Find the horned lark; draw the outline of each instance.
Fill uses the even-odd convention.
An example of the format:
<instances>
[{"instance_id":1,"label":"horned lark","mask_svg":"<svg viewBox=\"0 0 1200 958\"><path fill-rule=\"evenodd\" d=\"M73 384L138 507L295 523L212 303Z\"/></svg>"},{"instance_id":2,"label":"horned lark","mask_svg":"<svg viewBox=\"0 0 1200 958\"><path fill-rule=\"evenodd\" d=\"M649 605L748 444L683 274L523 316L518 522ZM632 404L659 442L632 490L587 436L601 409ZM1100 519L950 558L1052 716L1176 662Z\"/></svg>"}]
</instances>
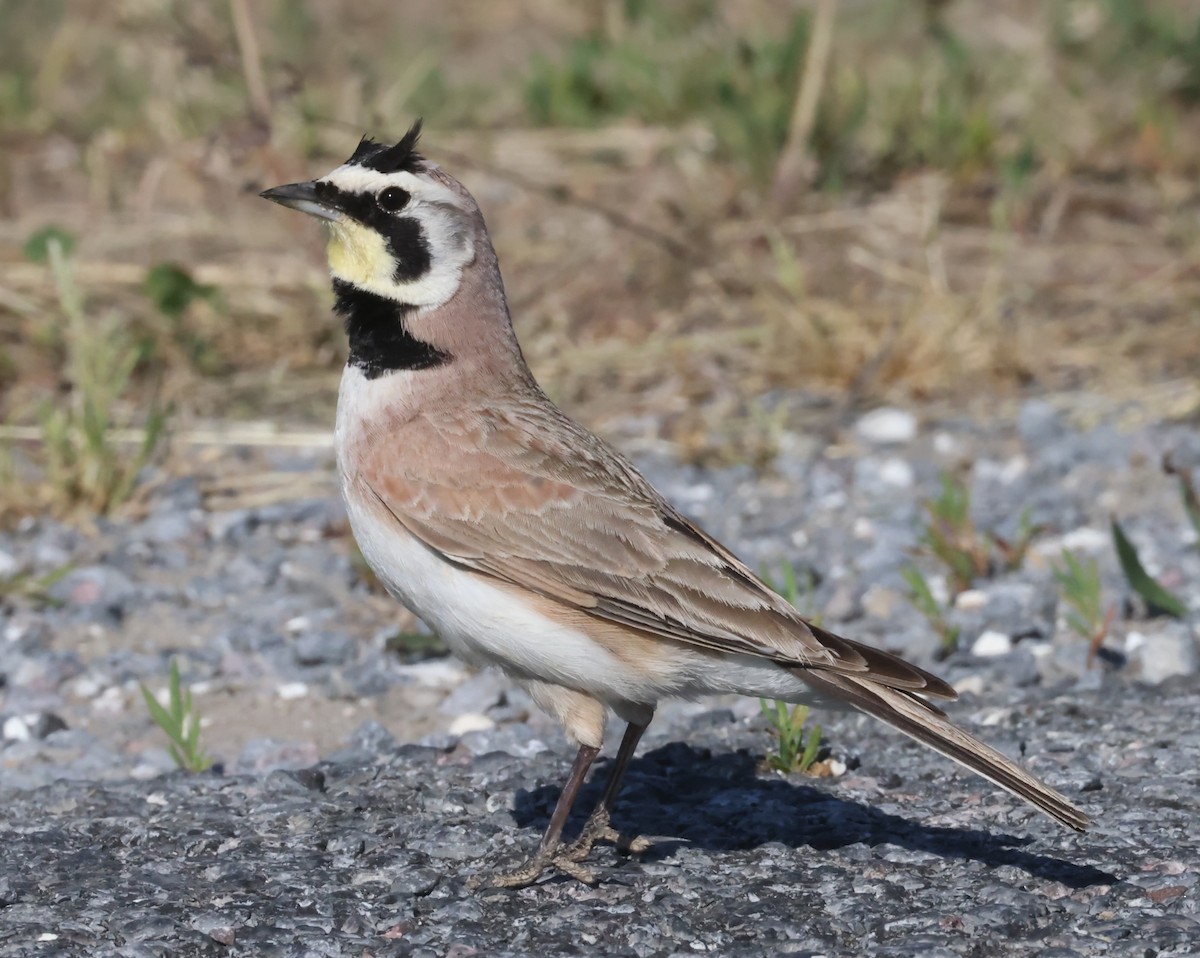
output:
<instances>
[{"instance_id":1,"label":"horned lark","mask_svg":"<svg viewBox=\"0 0 1200 958\"><path fill-rule=\"evenodd\" d=\"M341 485L353 533L368 563L394 596L426 621L465 661L500 667L562 725L579 750L546 832L528 864L493 883L515 887L531 884L551 865L586 882L595 879L583 862L597 840L622 841L609 822L623 774L661 698L731 692L795 702L816 700L860 708L1027 801L1065 825L1081 831L1090 821L1083 812L1000 753L954 726L928 698L953 699L957 693L943 680L886 652L842 638L806 621L730 552L667 503L625 457L557 409L533 379L514 334L496 256L480 209L462 184L417 152L419 122L392 146L363 139L347 162L320 179L268 189L262 196L325 221L336 310L349 333L349 357L339 392L335 438ZM562 826L600 746L609 710L628 724L605 793L576 842L563 845ZM639 839L622 843L634 851L648 846Z\"/></svg>"}]
</instances>

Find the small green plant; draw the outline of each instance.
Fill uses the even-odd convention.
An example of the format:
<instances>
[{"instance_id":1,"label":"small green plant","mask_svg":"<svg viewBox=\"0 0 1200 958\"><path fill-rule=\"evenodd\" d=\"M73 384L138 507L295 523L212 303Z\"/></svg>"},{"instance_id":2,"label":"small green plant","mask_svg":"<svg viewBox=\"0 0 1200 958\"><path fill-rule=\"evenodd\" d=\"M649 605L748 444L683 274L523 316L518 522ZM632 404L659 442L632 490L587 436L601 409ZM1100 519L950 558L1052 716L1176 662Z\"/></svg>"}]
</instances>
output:
<instances>
[{"instance_id":1,"label":"small green plant","mask_svg":"<svg viewBox=\"0 0 1200 958\"><path fill-rule=\"evenodd\" d=\"M907 599L923 615L940 638L943 654L947 655L955 649L961 632L960 627L950 622L934 594L924 575L918 567L910 564L901 569L901 574L909 588Z\"/></svg>"},{"instance_id":2,"label":"small green plant","mask_svg":"<svg viewBox=\"0 0 1200 958\"><path fill-rule=\"evenodd\" d=\"M113 316L87 316L83 296L76 283L69 254L75 242L65 232L51 227L34 234L24 247L30 259L48 264L65 327L62 333L69 393L62 399L46 402L37 416L43 441L40 448L42 481L26 483L27 507L49 507L62 513L80 510L106 515L130 497L143 467L147 464L163 435L166 419L163 409L153 407L145 420L142 438L132 453L113 440L112 432L119 424L117 410L140 356L119 320ZM7 480L18 476L9 453L0 467Z\"/></svg>"},{"instance_id":3,"label":"small green plant","mask_svg":"<svg viewBox=\"0 0 1200 958\"><path fill-rule=\"evenodd\" d=\"M215 286L198 283L187 270L175 263L163 262L149 269L143 282L142 289L161 313L174 319L181 317L193 302L214 299L218 293Z\"/></svg>"},{"instance_id":4,"label":"small green plant","mask_svg":"<svg viewBox=\"0 0 1200 958\"><path fill-rule=\"evenodd\" d=\"M192 366L203 374L216 374L221 371L222 363L209 339L202 335L189 320L189 314L194 304L203 303L215 308L220 308L221 302L218 287L198 282L188 270L176 263L164 262L151 267L147 272L142 284L142 291L165 321L169 331L169 341L181 349ZM161 337L147 333L142 343L143 348L151 358L161 344Z\"/></svg>"},{"instance_id":5,"label":"small green plant","mask_svg":"<svg viewBox=\"0 0 1200 958\"><path fill-rule=\"evenodd\" d=\"M766 756L766 764L773 769L786 773L797 771L807 773L816 761L821 747L821 725L815 725L804 734L810 708L803 705L792 705L776 699L772 704L760 698L760 709L777 739L776 753ZM767 585L801 611L805 618L819 625L819 616L806 610L814 610L814 587L811 573L804 572L805 609L800 608L801 583L793 564L785 560L779 563L780 582L776 583L765 566L760 569L760 576Z\"/></svg>"},{"instance_id":6,"label":"small green plant","mask_svg":"<svg viewBox=\"0 0 1200 958\"><path fill-rule=\"evenodd\" d=\"M945 565L950 575L953 594L969 589L976 579L998 572L1021 568L1033 538L1043 529L1032 522L1031 512L1027 510L1021 516L1016 537L1010 540L993 532L979 533L970 515L970 493L965 481L944 473L941 479L941 489L937 497L923 503L930 519L919 540L921 547Z\"/></svg>"},{"instance_id":7,"label":"small green plant","mask_svg":"<svg viewBox=\"0 0 1200 958\"><path fill-rule=\"evenodd\" d=\"M56 246L61 256L69 256L74 250L77 241L73 235L59 227L51 225L38 230L31 234L23 246L23 253L30 261L40 263L48 263L51 259L51 246Z\"/></svg>"},{"instance_id":8,"label":"small green plant","mask_svg":"<svg viewBox=\"0 0 1200 958\"><path fill-rule=\"evenodd\" d=\"M390 655L396 656L405 663L418 662L447 655L449 650L438 635L402 630L398 630L385 637L384 650Z\"/></svg>"},{"instance_id":9,"label":"small green plant","mask_svg":"<svg viewBox=\"0 0 1200 958\"><path fill-rule=\"evenodd\" d=\"M969 589L975 579L986 574L988 570L988 557L985 545L978 535L970 515L970 495L965 483L951 475L942 475L940 495L924 504L929 517L929 521L919 540L922 546L946 566L951 576L955 593Z\"/></svg>"},{"instance_id":10,"label":"small green plant","mask_svg":"<svg viewBox=\"0 0 1200 958\"><path fill-rule=\"evenodd\" d=\"M1106 611L1103 606L1099 568L1095 559L1081 560L1068 550L1064 550L1062 555L1063 565L1052 564L1052 571L1063 592L1064 599L1070 608L1066 616L1067 626L1089 642L1089 661L1090 665L1108 633L1116 613L1116 606L1110 605Z\"/></svg>"},{"instance_id":11,"label":"small green plant","mask_svg":"<svg viewBox=\"0 0 1200 958\"><path fill-rule=\"evenodd\" d=\"M170 667L167 704L165 708L144 684L139 684L147 707L153 720L166 735L170 743L169 750L172 758L178 767L188 772L197 773L205 771L212 766L212 759L201 750L199 741L201 722L195 711L191 690L182 690L177 660L173 659Z\"/></svg>"},{"instance_id":12,"label":"small green plant","mask_svg":"<svg viewBox=\"0 0 1200 958\"><path fill-rule=\"evenodd\" d=\"M760 709L777 741L776 751L766 756L766 763L770 767L785 774L798 771L807 773L817 760L821 745L821 725L814 725L805 732L809 711L808 706L796 705L789 710L787 703L777 700L771 705L764 699L760 699Z\"/></svg>"},{"instance_id":13,"label":"small green plant","mask_svg":"<svg viewBox=\"0 0 1200 958\"><path fill-rule=\"evenodd\" d=\"M37 575L30 571L20 571L4 577L0 577L0 601L22 599L40 606L61 606L62 602L51 595L49 590L72 570L72 565L68 563L43 574Z\"/></svg>"},{"instance_id":14,"label":"small green plant","mask_svg":"<svg viewBox=\"0 0 1200 958\"><path fill-rule=\"evenodd\" d=\"M1114 544L1123 573L1132 590L1144 600L1149 616L1165 615L1176 618L1184 618L1189 610L1183 600L1166 589L1145 570L1136 548L1126 535L1118 520L1114 516L1111 520L1111 528Z\"/></svg>"}]
</instances>

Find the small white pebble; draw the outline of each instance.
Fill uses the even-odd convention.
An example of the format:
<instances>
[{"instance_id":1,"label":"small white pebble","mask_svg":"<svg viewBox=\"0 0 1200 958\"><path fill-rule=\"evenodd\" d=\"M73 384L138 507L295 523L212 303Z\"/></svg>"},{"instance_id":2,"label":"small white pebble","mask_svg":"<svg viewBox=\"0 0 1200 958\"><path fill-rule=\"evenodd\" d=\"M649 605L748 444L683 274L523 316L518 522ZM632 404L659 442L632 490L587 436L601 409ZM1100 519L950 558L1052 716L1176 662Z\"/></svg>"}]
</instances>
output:
<instances>
[{"instance_id":1,"label":"small white pebble","mask_svg":"<svg viewBox=\"0 0 1200 958\"><path fill-rule=\"evenodd\" d=\"M512 746L512 750L519 758L531 758L545 752L549 751L549 746L539 739L534 738L523 744L517 744Z\"/></svg>"},{"instance_id":2,"label":"small white pebble","mask_svg":"<svg viewBox=\"0 0 1200 958\"><path fill-rule=\"evenodd\" d=\"M1072 551L1097 552L1108 549L1112 542L1110 532L1088 527L1081 527L1064 534L1059 541L1060 548Z\"/></svg>"},{"instance_id":3,"label":"small white pebble","mask_svg":"<svg viewBox=\"0 0 1200 958\"><path fill-rule=\"evenodd\" d=\"M847 767L845 763L837 759L830 759L828 763L828 769L831 776L836 777L845 774Z\"/></svg>"},{"instance_id":4,"label":"small white pebble","mask_svg":"<svg viewBox=\"0 0 1200 958\"><path fill-rule=\"evenodd\" d=\"M83 699L89 699L94 697L101 692L102 686L100 682L93 678L88 676L81 676L74 681L71 685L72 693L77 697Z\"/></svg>"},{"instance_id":5,"label":"small white pebble","mask_svg":"<svg viewBox=\"0 0 1200 958\"><path fill-rule=\"evenodd\" d=\"M1004 463L998 475L999 480L1004 484L1010 485L1018 480L1028 471L1029 461L1025 456L1017 454Z\"/></svg>"},{"instance_id":6,"label":"small white pebble","mask_svg":"<svg viewBox=\"0 0 1200 958\"><path fill-rule=\"evenodd\" d=\"M59 937L56 933L44 932L38 936L37 940L40 942L49 942L58 940Z\"/></svg>"},{"instance_id":7,"label":"small white pebble","mask_svg":"<svg viewBox=\"0 0 1200 958\"><path fill-rule=\"evenodd\" d=\"M959 448L959 443L953 436L948 433L939 431L933 436L933 446L936 453L943 456L948 456L957 452Z\"/></svg>"},{"instance_id":8,"label":"small white pebble","mask_svg":"<svg viewBox=\"0 0 1200 958\"><path fill-rule=\"evenodd\" d=\"M913 467L905 460L894 456L883 461L880 465L878 473L879 480L886 485L898 488L911 488L915 481L915 475Z\"/></svg>"},{"instance_id":9,"label":"small white pebble","mask_svg":"<svg viewBox=\"0 0 1200 958\"><path fill-rule=\"evenodd\" d=\"M875 444L891 444L908 442L915 438L917 431L917 419L912 413L893 407L883 407L872 411L861 417L855 425L855 431L862 440Z\"/></svg>"},{"instance_id":10,"label":"small white pebble","mask_svg":"<svg viewBox=\"0 0 1200 958\"><path fill-rule=\"evenodd\" d=\"M938 574L933 574L926 577L926 582L932 595L939 605L946 605L950 600L950 594L948 584L945 576Z\"/></svg>"},{"instance_id":11,"label":"small white pebble","mask_svg":"<svg viewBox=\"0 0 1200 958\"><path fill-rule=\"evenodd\" d=\"M1027 649L1036 659L1041 659L1052 655L1054 651L1051 641L1036 640L1023 642L1023 647Z\"/></svg>"},{"instance_id":12,"label":"small white pebble","mask_svg":"<svg viewBox=\"0 0 1200 958\"><path fill-rule=\"evenodd\" d=\"M979 637L972 646L971 650L972 654L978 657L992 657L1004 655L1012 651L1013 645L1011 637L1004 633L993 630L986 630Z\"/></svg>"},{"instance_id":13,"label":"small white pebble","mask_svg":"<svg viewBox=\"0 0 1200 958\"><path fill-rule=\"evenodd\" d=\"M307 684L302 682L292 682L279 685L276 690L279 697L285 701L294 700L306 697L309 693L309 688Z\"/></svg>"},{"instance_id":14,"label":"small white pebble","mask_svg":"<svg viewBox=\"0 0 1200 958\"><path fill-rule=\"evenodd\" d=\"M957 681L954 686L956 690L960 695L967 694L978 695L982 694L985 688L984 680L982 676L977 674L971 674Z\"/></svg>"},{"instance_id":15,"label":"small white pebble","mask_svg":"<svg viewBox=\"0 0 1200 958\"><path fill-rule=\"evenodd\" d=\"M146 796L145 801L148 804L159 806L165 806L168 804L168 800L166 796L163 792L154 792Z\"/></svg>"},{"instance_id":16,"label":"small white pebble","mask_svg":"<svg viewBox=\"0 0 1200 958\"><path fill-rule=\"evenodd\" d=\"M119 687L111 686L102 691L99 695L94 698L92 705L93 710L102 714L119 714L125 710L125 704L123 692ZM167 694L165 689L161 689L155 694L159 701L165 701Z\"/></svg>"},{"instance_id":17,"label":"small white pebble","mask_svg":"<svg viewBox=\"0 0 1200 958\"><path fill-rule=\"evenodd\" d=\"M984 712L980 718L978 724L989 727L998 725L1007 720L1012 711L1010 708L993 708Z\"/></svg>"},{"instance_id":18,"label":"small white pebble","mask_svg":"<svg viewBox=\"0 0 1200 958\"><path fill-rule=\"evenodd\" d=\"M961 611L975 611L981 609L989 603L990 597L985 591L974 589L968 589L958 594L954 603L955 608Z\"/></svg>"},{"instance_id":19,"label":"small white pebble","mask_svg":"<svg viewBox=\"0 0 1200 958\"><path fill-rule=\"evenodd\" d=\"M284 625L284 630L292 635L306 631L311 627L311 623L308 617L301 615L289 619Z\"/></svg>"},{"instance_id":20,"label":"small white pebble","mask_svg":"<svg viewBox=\"0 0 1200 958\"><path fill-rule=\"evenodd\" d=\"M398 675L410 679L414 684L434 688L449 688L458 686L467 679L468 675L465 669L450 659L433 659L426 661L397 667L395 671Z\"/></svg>"},{"instance_id":21,"label":"small white pebble","mask_svg":"<svg viewBox=\"0 0 1200 958\"><path fill-rule=\"evenodd\" d=\"M487 716L479 713L464 713L455 718L451 723L448 730L453 735L464 735L471 732L484 731L489 731L495 728L495 722Z\"/></svg>"},{"instance_id":22,"label":"small white pebble","mask_svg":"<svg viewBox=\"0 0 1200 958\"><path fill-rule=\"evenodd\" d=\"M875 534L875 528L870 519L861 516L855 519L853 526L853 534L856 539L863 541L873 541Z\"/></svg>"},{"instance_id":23,"label":"small white pebble","mask_svg":"<svg viewBox=\"0 0 1200 958\"><path fill-rule=\"evenodd\" d=\"M1130 631L1125 638L1124 648L1126 655L1131 654L1145 645L1147 641L1146 636L1142 633L1138 631Z\"/></svg>"},{"instance_id":24,"label":"small white pebble","mask_svg":"<svg viewBox=\"0 0 1200 958\"><path fill-rule=\"evenodd\" d=\"M489 813L494 813L500 811L507 811L513 809L513 793L507 792L497 792L489 795L486 800L485 807Z\"/></svg>"},{"instance_id":25,"label":"small white pebble","mask_svg":"<svg viewBox=\"0 0 1200 958\"><path fill-rule=\"evenodd\" d=\"M15 716L11 716L3 722L2 733L4 739L12 741L28 741L31 737L29 726L22 718Z\"/></svg>"}]
</instances>

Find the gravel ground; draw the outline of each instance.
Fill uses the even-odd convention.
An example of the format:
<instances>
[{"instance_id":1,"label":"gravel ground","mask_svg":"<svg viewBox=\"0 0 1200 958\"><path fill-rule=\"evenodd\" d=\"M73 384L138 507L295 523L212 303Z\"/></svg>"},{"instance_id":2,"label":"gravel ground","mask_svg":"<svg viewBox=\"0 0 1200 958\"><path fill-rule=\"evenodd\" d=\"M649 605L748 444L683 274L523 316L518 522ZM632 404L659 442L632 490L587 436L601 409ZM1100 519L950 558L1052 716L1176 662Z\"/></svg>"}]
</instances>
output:
<instances>
[{"instance_id":1,"label":"gravel ground","mask_svg":"<svg viewBox=\"0 0 1200 958\"><path fill-rule=\"evenodd\" d=\"M31 520L0 546L0 678L0 955L439 955L562 954L1179 955L1200 953L1196 900L1200 551L1160 457L1200 466L1200 439L1193 428L1148 423L1081 429L1040 400L993 424L886 409L866 416L817 456L811 440L789 434L771 474L686 467L645 446L638 460L669 497L754 564L787 560L814 575L811 603L837 631L897 650L948 677L964 694L952 714L1065 791L1099 819L1087 836L1069 834L932 754L855 715L820 716L839 775L822 779L761 771L771 740L753 700L664 705L630 773L617 824L663 838L642 860L598 851L599 888L554 879L522 892L471 890L467 879L514 865L535 846L571 757L562 735L499 676L420 656L396 637L415 628L386 598L374 595L353 562L340 508L330 495L219 509L200 478L160 482L142 514L87 531ZM903 578L941 470L969 475L978 526L1011 536L1024 509L1043 527L1021 569L982 580L947 613L963 633L950 656L906 598ZM218 771L193 777L177 773L140 699L139 681L160 689L173 656L192 691ZM1091 668L1085 642L1069 630L1050 564L1066 548L1097 559L1117 621ZM1108 514L1119 513L1150 570L1190 603L1188 620L1148 619L1128 597L1107 537ZM253 462L299 487L328 472L326 454ZM13 585L14 575L65 572L42 591ZM936 592L945 588L931 559L918 557ZM217 464L224 475L251 468L242 457Z\"/></svg>"}]
</instances>

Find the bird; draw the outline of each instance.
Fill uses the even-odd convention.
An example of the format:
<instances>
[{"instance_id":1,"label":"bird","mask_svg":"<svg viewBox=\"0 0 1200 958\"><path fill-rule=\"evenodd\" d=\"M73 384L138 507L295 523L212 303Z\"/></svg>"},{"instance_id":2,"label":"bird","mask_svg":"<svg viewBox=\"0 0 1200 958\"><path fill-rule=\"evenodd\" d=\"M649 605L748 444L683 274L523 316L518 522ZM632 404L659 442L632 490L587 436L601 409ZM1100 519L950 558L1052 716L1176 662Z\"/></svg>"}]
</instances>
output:
<instances>
[{"instance_id":1,"label":"bird","mask_svg":"<svg viewBox=\"0 0 1200 958\"><path fill-rule=\"evenodd\" d=\"M802 616L734 554L669 503L622 453L560 410L537 384L515 336L496 253L478 203L460 182L419 151L420 120L394 143L363 137L348 160L320 178L266 189L260 196L324 222L335 311L346 327L349 354L339 386L334 433L339 482L352 533L369 567L397 600L425 621L467 664L498 667L555 719L578 750L546 829L528 862L489 880L494 887L525 887L556 871L590 884L598 880L587 860L597 842L611 842L630 854L647 850L649 839L623 836L612 826L612 813L627 766L661 699L727 693L860 709L1023 799L1068 828L1085 831L1090 817L1006 756L957 727L933 701L957 698L949 683L894 654L835 634ZM601 745L610 711L626 726L600 800L573 843L563 841L564 824Z\"/></svg>"}]
</instances>

